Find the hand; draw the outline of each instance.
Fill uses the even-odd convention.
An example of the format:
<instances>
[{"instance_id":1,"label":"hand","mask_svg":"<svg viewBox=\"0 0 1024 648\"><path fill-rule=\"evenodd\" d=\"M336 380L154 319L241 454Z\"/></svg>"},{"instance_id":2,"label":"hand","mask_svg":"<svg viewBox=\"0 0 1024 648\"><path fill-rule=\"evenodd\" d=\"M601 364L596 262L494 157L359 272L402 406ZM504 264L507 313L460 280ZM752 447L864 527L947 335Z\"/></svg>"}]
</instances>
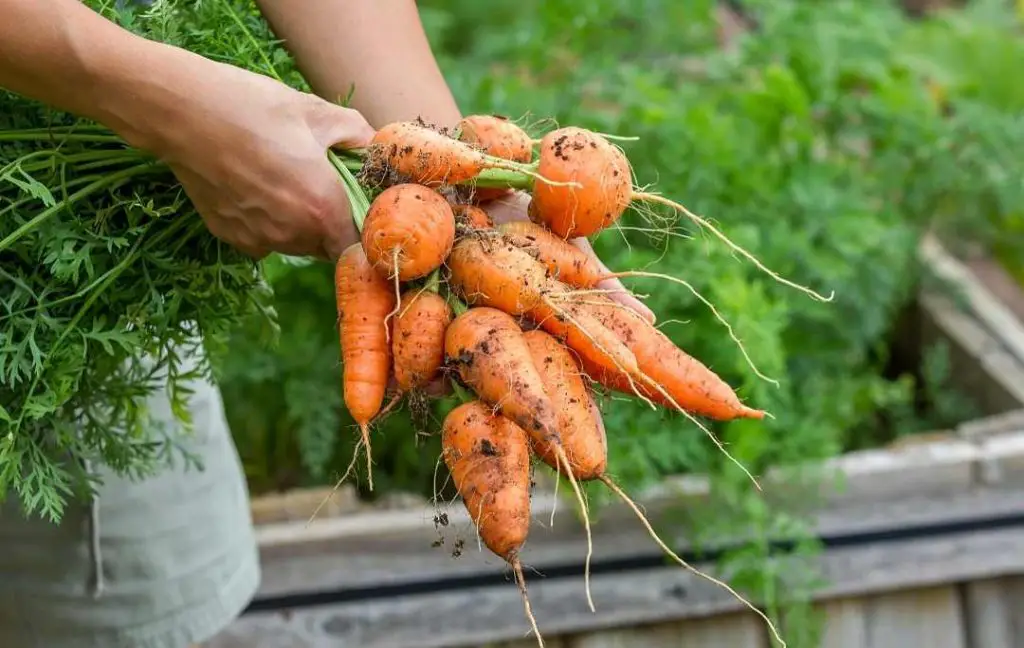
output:
<instances>
[{"instance_id":1,"label":"hand","mask_svg":"<svg viewBox=\"0 0 1024 648\"><path fill-rule=\"evenodd\" d=\"M506 196L492 200L481 206L485 209L496 224L518 219L524 220L528 219L527 210L530 200L529 195L521 192L514 192ZM648 307L626 290L622 283L616 278L610 278L596 284L599 289L607 291L608 297L633 310L653 324L655 320L655 314ZM593 259L604 272L611 272L597 256L589 242L586 238L581 237L570 240L574 245L583 250Z\"/></svg>"},{"instance_id":2,"label":"hand","mask_svg":"<svg viewBox=\"0 0 1024 648\"><path fill-rule=\"evenodd\" d=\"M195 81L175 123L154 124L160 138L151 148L169 164L212 234L258 259L272 251L292 255L311 255L334 261L357 237L343 183L325 154L332 145L350 148L366 146L375 131L357 111L341 107L256 73L203 59L194 75Z\"/></svg>"}]
</instances>

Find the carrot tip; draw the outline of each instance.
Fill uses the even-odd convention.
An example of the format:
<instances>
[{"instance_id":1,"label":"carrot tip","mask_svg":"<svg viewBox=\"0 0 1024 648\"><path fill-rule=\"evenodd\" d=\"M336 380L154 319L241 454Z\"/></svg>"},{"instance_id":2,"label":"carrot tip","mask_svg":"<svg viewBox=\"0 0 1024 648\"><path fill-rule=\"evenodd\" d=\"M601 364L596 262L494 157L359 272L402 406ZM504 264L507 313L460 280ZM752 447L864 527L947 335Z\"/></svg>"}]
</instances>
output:
<instances>
[{"instance_id":1,"label":"carrot tip","mask_svg":"<svg viewBox=\"0 0 1024 648\"><path fill-rule=\"evenodd\" d=\"M373 485L372 466L371 449L368 425L367 423L360 423L359 425L363 444L365 448L366 462L369 490L372 492L374 488Z\"/></svg>"}]
</instances>

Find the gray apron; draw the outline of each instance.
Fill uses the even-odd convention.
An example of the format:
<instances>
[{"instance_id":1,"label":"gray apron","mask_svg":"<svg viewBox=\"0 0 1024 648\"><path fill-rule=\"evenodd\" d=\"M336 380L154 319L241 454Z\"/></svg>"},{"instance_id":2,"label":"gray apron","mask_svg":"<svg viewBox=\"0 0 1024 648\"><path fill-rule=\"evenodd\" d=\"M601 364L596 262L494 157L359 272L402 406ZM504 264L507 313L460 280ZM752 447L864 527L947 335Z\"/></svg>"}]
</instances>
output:
<instances>
[{"instance_id":1,"label":"gray apron","mask_svg":"<svg viewBox=\"0 0 1024 648\"><path fill-rule=\"evenodd\" d=\"M260 573L243 471L225 420L219 391L211 384L198 383L190 406L196 431L184 442L203 464L203 470L181 463L143 482L119 478L97 466L105 481L95 502L70 504L59 527L37 518L25 519L15 498L0 505L0 648L182 648L207 640L231 622L247 604L257 588ZM150 407L162 417L171 421L168 401L155 397Z\"/></svg>"}]
</instances>

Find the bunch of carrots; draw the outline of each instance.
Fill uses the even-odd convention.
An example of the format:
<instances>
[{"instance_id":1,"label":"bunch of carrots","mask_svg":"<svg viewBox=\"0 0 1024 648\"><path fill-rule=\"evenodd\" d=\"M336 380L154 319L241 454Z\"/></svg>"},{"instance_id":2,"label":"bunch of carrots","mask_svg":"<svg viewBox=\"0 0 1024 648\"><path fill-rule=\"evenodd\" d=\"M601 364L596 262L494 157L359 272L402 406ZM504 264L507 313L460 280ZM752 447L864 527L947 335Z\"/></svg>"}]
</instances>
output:
<instances>
[{"instance_id":1,"label":"bunch of carrots","mask_svg":"<svg viewBox=\"0 0 1024 648\"><path fill-rule=\"evenodd\" d=\"M450 380L470 398L450 411L442 423L442 457L483 543L512 567L537 640L544 645L531 612L519 556L531 526L530 469L534 457L568 479L581 506L588 539L587 600L593 611L589 587L590 529L578 481L601 481L633 509L658 545L684 567L690 567L659 539L640 510L606 473L608 457L604 426L592 392L594 384L685 414L713 438L698 416L724 421L742 417L760 419L766 413L742 403L732 389L709 368L677 346L644 317L619 303L598 287L605 278L645 272L608 273L569 239L591 236L615 224L630 205L663 204L687 215L779 280L824 300L830 299L782 279L684 207L659 196L635 190L630 162L611 137L573 126L554 129L537 141L513 121L492 115L466 116L451 133L416 120L383 126L367 148L330 156L347 184L361 238L339 257L335 274L345 403L359 427L372 490L370 426L398 399L419 395L435 380ZM529 219L495 225L479 204L518 189L530 192ZM396 386L390 405L385 405L390 382Z\"/></svg>"}]
</instances>

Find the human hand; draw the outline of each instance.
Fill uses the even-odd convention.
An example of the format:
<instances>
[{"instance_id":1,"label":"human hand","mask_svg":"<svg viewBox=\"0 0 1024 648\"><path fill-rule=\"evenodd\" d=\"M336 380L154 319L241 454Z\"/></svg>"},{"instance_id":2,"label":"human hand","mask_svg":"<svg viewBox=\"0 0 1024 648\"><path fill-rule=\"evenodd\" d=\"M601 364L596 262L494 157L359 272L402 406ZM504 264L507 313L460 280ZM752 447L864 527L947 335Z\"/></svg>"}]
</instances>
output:
<instances>
[{"instance_id":1,"label":"human hand","mask_svg":"<svg viewBox=\"0 0 1024 648\"><path fill-rule=\"evenodd\" d=\"M171 112L171 123L153 123L146 139L150 149L168 163L212 234L258 259L272 252L334 260L357 236L343 184L326 155L331 146L354 148L366 145L375 132L358 111L334 105L314 95L296 90L275 80L237 67L199 59L187 97L180 97L181 106Z\"/></svg>"},{"instance_id":2,"label":"human hand","mask_svg":"<svg viewBox=\"0 0 1024 648\"><path fill-rule=\"evenodd\" d=\"M531 196L522 192L511 192L505 196L489 201L481 205L488 213L496 225L514 220L528 220L527 211ZM655 313L629 292L617 277L604 280L597 284L597 288L606 292L609 298L634 311L653 324L655 320ZM597 256L589 242L586 238L580 237L570 241L592 258L605 273L612 273Z\"/></svg>"}]
</instances>

